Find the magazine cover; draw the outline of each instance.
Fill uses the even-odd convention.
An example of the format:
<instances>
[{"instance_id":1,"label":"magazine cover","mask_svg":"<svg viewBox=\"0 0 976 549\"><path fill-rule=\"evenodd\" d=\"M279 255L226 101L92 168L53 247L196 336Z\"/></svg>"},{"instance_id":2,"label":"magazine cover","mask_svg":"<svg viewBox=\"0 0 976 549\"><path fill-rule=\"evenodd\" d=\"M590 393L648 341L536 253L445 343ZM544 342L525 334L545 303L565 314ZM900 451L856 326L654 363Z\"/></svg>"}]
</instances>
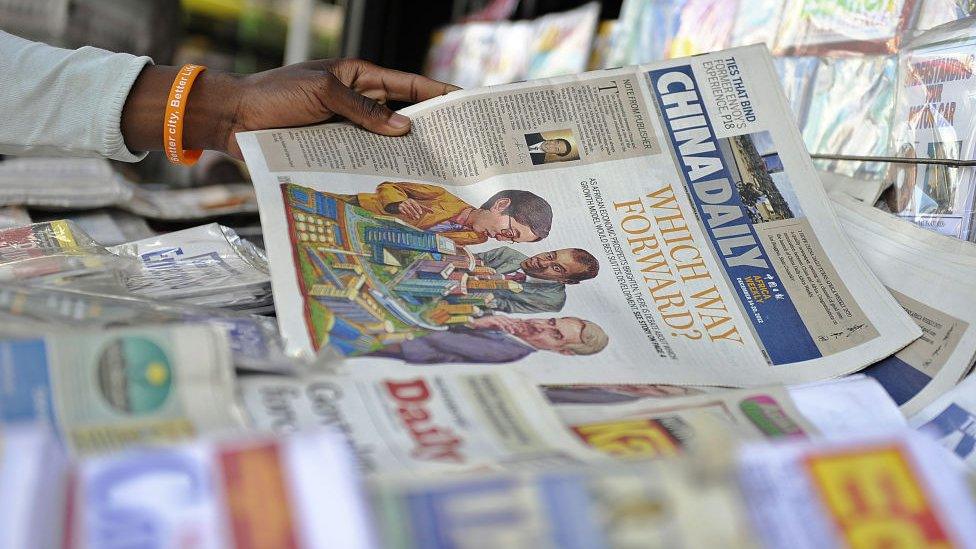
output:
<instances>
[{"instance_id":1,"label":"magazine cover","mask_svg":"<svg viewBox=\"0 0 976 549\"><path fill-rule=\"evenodd\" d=\"M686 0L624 0L609 55L608 66L613 67L651 62L664 59L681 22L680 13Z\"/></svg>"},{"instance_id":2,"label":"magazine cover","mask_svg":"<svg viewBox=\"0 0 976 549\"><path fill-rule=\"evenodd\" d=\"M727 48L732 34L733 26L740 3L735 0L686 0L680 11L678 28L667 51L666 58L675 58L717 51Z\"/></svg>"},{"instance_id":3,"label":"magazine cover","mask_svg":"<svg viewBox=\"0 0 976 549\"><path fill-rule=\"evenodd\" d=\"M783 12L786 6L786 0L752 0L744 4L740 1L740 8L735 15L729 46L743 46L762 43L772 50L774 45Z\"/></svg>"},{"instance_id":4,"label":"magazine cover","mask_svg":"<svg viewBox=\"0 0 976 549\"><path fill-rule=\"evenodd\" d=\"M290 349L307 355L328 346L352 358L350 368L383 363L423 369L434 365L511 364L542 382L644 382L733 386L810 381L849 373L895 352L918 336L919 330L865 267L840 232L779 90L767 85L777 77L764 45L651 65L454 93L402 111L413 118L412 133L400 139L374 135L347 124L246 133L238 136L258 192L279 321Z\"/></svg>"},{"instance_id":5,"label":"magazine cover","mask_svg":"<svg viewBox=\"0 0 976 549\"><path fill-rule=\"evenodd\" d=\"M893 112L894 94L896 78L896 59L890 55L840 58L819 58L811 85L809 104L802 129L804 140L810 153L861 156L886 156ZM890 165L877 162L862 162L822 160L815 163L819 168L851 177L881 180Z\"/></svg>"},{"instance_id":6,"label":"magazine cover","mask_svg":"<svg viewBox=\"0 0 976 549\"><path fill-rule=\"evenodd\" d=\"M798 127L803 131L805 125L807 112L811 102L811 95L814 78L819 62L819 58L811 56L804 57L774 57L774 65L780 78L780 82L783 88Z\"/></svg>"},{"instance_id":7,"label":"magazine cover","mask_svg":"<svg viewBox=\"0 0 976 549\"><path fill-rule=\"evenodd\" d=\"M961 22L934 29L920 36L899 54L899 75L895 118L892 130L892 151L904 158L955 159L976 159L973 133L976 102L971 95L976 67L976 39L971 37L972 22ZM976 181L976 168L969 167L957 168L941 165L901 164L891 166L887 179L893 186L886 196L886 203L891 212L941 234L970 240Z\"/></svg>"},{"instance_id":8,"label":"magazine cover","mask_svg":"<svg viewBox=\"0 0 976 549\"><path fill-rule=\"evenodd\" d=\"M897 51L902 33L911 26L917 0L890 0L883 2L867 2L860 0L825 1L821 0L796 0L785 5L774 52L781 55L822 55L841 52L868 54L892 53Z\"/></svg>"},{"instance_id":9,"label":"magazine cover","mask_svg":"<svg viewBox=\"0 0 976 549\"><path fill-rule=\"evenodd\" d=\"M533 21L532 39L528 45L529 59L525 78L534 79L580 73L586 69L599 18L600 6L598 2L591 2L573 10L543 16Z\"/></svg>"}]
</instances>

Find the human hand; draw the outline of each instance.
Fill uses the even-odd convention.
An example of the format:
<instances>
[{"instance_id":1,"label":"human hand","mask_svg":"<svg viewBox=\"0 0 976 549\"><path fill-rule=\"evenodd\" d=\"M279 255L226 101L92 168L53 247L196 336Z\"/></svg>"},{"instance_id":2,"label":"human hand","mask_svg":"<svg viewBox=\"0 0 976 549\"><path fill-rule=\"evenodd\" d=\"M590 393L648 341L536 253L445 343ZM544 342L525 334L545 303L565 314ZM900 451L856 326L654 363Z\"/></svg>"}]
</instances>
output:
<instances>
[{"instance_id":1,"label":"human hand","mask_svg":"<svg viewBox=\"0 0 976 549\"><path fill-rule=\"evenodd\" d=\"M250 75L238 75L209 69L201 73L188 96L184 130L184 148L218 150L240 158L240 151L234 136L235 132L316 124L341 116L372 132L392 136L403 135L410 130L410 120L384 106L388 100L418 102L445 94L459 88L418 75L383 68L355 58L310 61ZM168 93L179 67L146 66L131 90L123 110L121 125L126 145L133 150L158 150L162 148L163 114Z\"/></svg>"},{"instance_id":2,"label":"human hand","mask_svg":"<svg viewBox=\"0 0 976 549\"><path fill-rule=\"evenodd\" d=\"M515 333L520 322L510 317L499 315L489 315L474 319L470 324L475 328L499 330L511 334Z\"/></svg>"},{"instance_id":3,"label":"human hand","mask_svg":"<svg viewBox=\"0 0 976 549\"><path fill-rule=\"evenodd\" d=\"M397 211L402 215L411 220L416 221L420 219L425 215L434 211L428 206L423 204L412 198L408 198L398 203Z\"/></svg>"}]
</instances>

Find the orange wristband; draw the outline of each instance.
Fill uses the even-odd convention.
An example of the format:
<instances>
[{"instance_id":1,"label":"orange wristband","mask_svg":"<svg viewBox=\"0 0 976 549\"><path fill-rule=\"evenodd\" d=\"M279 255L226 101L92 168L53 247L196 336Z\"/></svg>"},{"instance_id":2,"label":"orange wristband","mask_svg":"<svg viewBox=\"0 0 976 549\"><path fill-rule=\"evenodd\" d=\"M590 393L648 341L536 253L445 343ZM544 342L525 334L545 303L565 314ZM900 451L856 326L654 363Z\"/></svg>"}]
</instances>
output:
<instances>
[{"instance_id":1,"label":"orange wristband","mask_svg":"<svg viewBox=\"0 0 976 549\"><path fill-rule=\"evenodd\" d=\"M206 69L206 67L192 64L185 64L179 71L173 83L168 97L164 116L163 133L164 150L167 158L174 163L189 166L195 164L202 154L202 150L194 150L184 151L183 146L183 134L185 111L190 90L197 76Z\"/></svg>"}]
</instances>

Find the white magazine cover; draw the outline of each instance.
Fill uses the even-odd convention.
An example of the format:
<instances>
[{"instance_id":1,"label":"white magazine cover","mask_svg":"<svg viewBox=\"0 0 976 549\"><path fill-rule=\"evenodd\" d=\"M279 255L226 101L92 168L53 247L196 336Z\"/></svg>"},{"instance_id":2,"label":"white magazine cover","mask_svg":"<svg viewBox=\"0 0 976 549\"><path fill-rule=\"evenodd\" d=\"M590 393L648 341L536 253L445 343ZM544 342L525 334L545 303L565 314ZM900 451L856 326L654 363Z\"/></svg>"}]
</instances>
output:
<instances>
[{"instance_id":1,"label":"white magazine cover","mask_svg":"<svg viewBox=\"0 0 976 549\"><path fill-rule=\"evenodd\" d=\"M620 16L614 32L606 66L613 67L651 62L665 58L674 37L681 23L681 10L682 4L674 0L624 0L621 5Z\"/></svg>"},{"instance_id":2,"label":"white magazine cover","mask_svg":"<svg viewBox=\"0 0 976 549\"><path fill-rule=\"evenodd\" d=\"M814 155L884 156L888 154L888 144L891 131L897 68L896 58L892 56L861 56L857 57L816 58L816 68L809 84L809 96L802 126L803 137L809 151ZM875 181L883 179L889 165L877 162L845 161L818 159L815 163L818 168L848 176Z\"/></svg>"},{"instance_id":3,"label":"white magazine cover","mask_svg":"<svg viewBox=\"0 0 976 549\"><path fill-rule=\"evenodd\" d=\"M931 233L843 195L832 195L836 211L845 230L864 259L896 299L922 329L923 336L895 354L867 368L865 373L877 378L909 417L955 385L969 370L976 355L976 286L971 275L976 263L972 250L968 257L970 263L965 265L950 261L936 247L927 245L929 240L938 239L949 241L950 246L962 244L972 248L976 246ZM958 254L955 261L967 261L967 255Z\"/></svg>"},{"instance_id":4,"label":"white magazine cover","mask_svg":"<svg viewBox=\"0 0 976 549\"><path fill-rule=\"evenodd\" d=\"M520 468L539 469L600 458L599 454L589 451L562 426L549 405L534 386L516 374L495 369L461 374L432 373L407 374L394 371L386 374L317 375L304 378L272 376L245 377L239 380L239 391L253 428L281 433L316 427L335 428L342 432L352 447L360 469L366 474L464 472Z\"/></svg>"},{"instance_id":5,"label":"white magazine cover","mask_svg":"<svg viewBox=\"0 0 976 549\"><path fill-rule=\"evenodd\" d=\"M655 64L449 94L402 111L413 119L412 133L399 139L371 134L346 123L238 134L258 194L279 321L289 349L307 355L327 345L352 358L349 365L403 364L404 371L423 371L436 364L509 363L541 383L653 383L748 386L814 381L850 373L892 354L921 333L856 255L839 228L780 91L767 85L777 79L765 47L755 46Z\"/></svg>"}]
</instances>

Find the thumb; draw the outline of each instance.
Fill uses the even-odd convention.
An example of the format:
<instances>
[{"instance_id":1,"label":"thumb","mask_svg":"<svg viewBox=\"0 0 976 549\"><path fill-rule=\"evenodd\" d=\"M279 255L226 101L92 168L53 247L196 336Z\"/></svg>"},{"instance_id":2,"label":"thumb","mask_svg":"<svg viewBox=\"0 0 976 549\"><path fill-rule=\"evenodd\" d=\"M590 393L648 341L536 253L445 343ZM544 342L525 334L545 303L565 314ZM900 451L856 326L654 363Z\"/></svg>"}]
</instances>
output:
<instances>
[{"instance_id":1,"label":"thumb","mask_svg":"<svg viewBox=\"0 0 976 549\"><path fill-rule=\"evenodd\" d=\"M393 136L405 135L410 130L410 120L405 116L395 113L384 105L355 91L337 81L336 85L331 88L335 91L325 102L331 110L365 129L378 134Z\"/></svg>"}]
</instances>

